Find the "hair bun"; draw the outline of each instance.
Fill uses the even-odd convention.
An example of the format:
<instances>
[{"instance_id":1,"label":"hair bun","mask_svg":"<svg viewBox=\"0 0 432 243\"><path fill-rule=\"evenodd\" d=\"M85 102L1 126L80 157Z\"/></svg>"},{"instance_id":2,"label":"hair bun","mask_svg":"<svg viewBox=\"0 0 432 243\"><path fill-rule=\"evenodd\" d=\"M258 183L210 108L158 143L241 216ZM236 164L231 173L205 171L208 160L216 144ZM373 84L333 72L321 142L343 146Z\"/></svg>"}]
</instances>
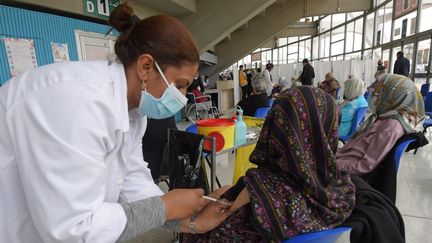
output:
<instances>
[{"instance_id":1,"label":"hair bun","mask_svg":"<svg viewBox=\"0 0 432 243\"><path fill-rule=\"evenodd\" d=\"M133 19L134 13L133 9L125 3L122 3L116 7L110 15L109 20L109 24L118 31L122 33L126 32L127 31L131 28L134 23Z\"/></svg>"}]
</instances>

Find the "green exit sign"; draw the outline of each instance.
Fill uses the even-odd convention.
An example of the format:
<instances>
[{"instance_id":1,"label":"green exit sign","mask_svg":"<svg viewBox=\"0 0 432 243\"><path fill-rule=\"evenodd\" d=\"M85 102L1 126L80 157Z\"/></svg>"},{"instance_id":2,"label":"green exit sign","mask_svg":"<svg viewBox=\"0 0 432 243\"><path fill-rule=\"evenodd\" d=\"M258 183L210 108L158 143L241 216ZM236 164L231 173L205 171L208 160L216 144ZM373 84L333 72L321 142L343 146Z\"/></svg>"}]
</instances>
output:
<instances>
[{"instance_id":1,"label":"green exit sign","mask_svg":"<svg viewBox=\"0 0 432 243\"><path fill-rule=\"evenodd\" d=\"M110 14L113 10L113 9L119 5L120 0L83 0L84 6L84 14L91 16L98 17L96 18L108 19Z\"/></svg>"}]
</instances>

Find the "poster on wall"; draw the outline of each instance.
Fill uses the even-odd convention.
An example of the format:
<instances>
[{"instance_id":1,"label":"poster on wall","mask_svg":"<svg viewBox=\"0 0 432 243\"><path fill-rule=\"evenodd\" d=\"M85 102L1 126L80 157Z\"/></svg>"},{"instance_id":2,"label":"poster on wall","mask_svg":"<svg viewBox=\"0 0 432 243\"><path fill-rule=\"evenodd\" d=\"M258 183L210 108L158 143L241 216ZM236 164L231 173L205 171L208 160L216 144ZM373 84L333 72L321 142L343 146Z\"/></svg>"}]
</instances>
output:
<instances>
[{"instance_id":1,"label":"poster on wall","mask_svg":"<svg viewBox=\"0 0 432 243\"><path fill-rule=\"evenodd\" d=\"M412 11L417 9L418 1L419 0L394 0L394 14L393 18L396 19Z\"/></svg>"},{"instance_id":2,"label":"poster on wall","mask_svg":"<svg viewBox=\"0 0 432 243\"><path fill-rule=\"evenodd\" d=\"M35 50L34 41L30 39L7 38L3 38L6 47L7 59L9 64L10 70L10 76L13 77L32 68L37 67L36 53Z\"/></svg>"},{"instance_id":3,"label":"poster on wall","mask_svg":"<svg viewBox=\"0 0 432 243\"><path fill-rule=\"evenodd\" d=\"M252 62L256 61L260 61L261 59L261 52L255 52L257 53L252 53L251 56L251 60Z\"/></svg>"},{"instance_id":4,"label":"poster on wall","mask_svg":"<svg viewBox=\"0 0 432 243\"><path fill-rule=\"evenodd\" d=\"M70 61L68 49L68 45L67 44L59 43L51 43L51 47L54 59L54 63Z\"/></svg>"}]
</instances>

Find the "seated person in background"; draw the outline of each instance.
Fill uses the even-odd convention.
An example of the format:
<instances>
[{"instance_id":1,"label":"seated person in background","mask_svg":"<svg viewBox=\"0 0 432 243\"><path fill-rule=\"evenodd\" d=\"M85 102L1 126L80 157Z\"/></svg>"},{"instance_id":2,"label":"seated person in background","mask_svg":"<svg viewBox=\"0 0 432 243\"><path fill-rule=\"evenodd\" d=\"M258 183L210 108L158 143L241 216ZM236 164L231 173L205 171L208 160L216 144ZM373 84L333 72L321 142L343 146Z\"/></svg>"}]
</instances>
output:
<instances>
[{"instance_id":1,"label":"seated person in background","mask_svg":"<svg viewBox=\"0 0 432 243\"><path fill-rule=\"evenodd\" d=\"M332 72L331 74L330 72L325 75L325 80L319 83L318 86L319 88L324 90L330 94L336 99L339 97L336 97L336 90L341 87L340 86L339 82L334 78Z\"/></svg>"},{"instance_id":2,"label":"seated person in background","mask_svg":"<svg viewBox=\"0 0 432 243\"><path fill-rule=\"evenodd\" d=\"M368 107L368 103L364 97L364 82L356 77L354 77L345 81L344 92L344 96L345 100L341 106L341 120L339 128L339 136L346 136L350 133L352 126L355 113L358 108L364 107Z\"/></svg>"},{"instance_id":3,"label":"seated person in background","mask_svg":"<svg viewBox=\"0 0 432 243\"><path fill-rule=\"evenodd\" d=\"M379 70L375 73L374 78L375 76L375 80L367 89L368 92L373 92L378 82L380 76L384 75L387 72L384 70Z\"/></svg>"},{"instance_id":4,"label":"seated person in background","mask_svg":"<svg viewBox=\"0 0 432 243\"><path fill-rule=\"evenodd\" d=\"M193 93L195 97L195 101L196 103L200 103L208 101L208 98L206 97L201 97L199 96L204 96L198 88L200 85L200 81L198 79L194 79L190 85L187 89L188 94L189 93Z\"/></svg>"},{"instance_id":5,"label":"seated person in background","mask_svg":"<svg viewBox=\"0 0 432 243\"><path fill-rule=\"evenodd\" d=\"M351 215L355 202L355 187L352 182L350 176L337 170L334 153L336 152L338 140L337 125L337 107L334 99L324 91L308 86L303 86L296 88L292 88L280 94L269 112L264 124L255 149L250 157L250 161L259 167L249 169L244 177L240 178L237 184L221 197L232 201L236 198L230 209L234 213L216 229L205 234L199 235L187 235L187 242L281 242L302 233L321 231L339 226Z\"/></svg>"},{"instance_id":6,"label":"seated person in background","mask_svg":"<svg viewBox=\"0 0 432 243\"><path fill-rule=\"evenodd\" d=\"M284 77L280 77L277 84L273 89L272 93L272 97L275 97L280 93L290 88L291 87L291 83Z\"/></svg>"},{"instance_id":7,"label":"seated person in background","mask_svg":"<svg viewBox=\"0 0 432 243\"><path fill-rule=\"evenodd\" d=\"M266 76L262 74L258 74L253 78L252 82L253 94L244 100L241 100L238 104L243 110L243 114L246 116L254 116L257 109L263 107L269 107L269 103L266 90L267 90L267 85L269 81Z\"/></svg>"},{"instance_id":8,"label":"seated person in background","mask_svg":"<svg viewBox=\"0 0 432 243\"><path fill-rule=\"evenodd\" d=\"M375 103L376 108L359 129L356 137L348 141L348 143L338 150L336 156L338 168L346 170L351 174L356 174L363 175L369 173L376 168L395 144L397 140L405 134L414 133L421 125L424 118L425 109L423 100L413 81L406 77L400 75L388 74L381 77L377 86L382 87Z\"/></svg>"}]
</instances>

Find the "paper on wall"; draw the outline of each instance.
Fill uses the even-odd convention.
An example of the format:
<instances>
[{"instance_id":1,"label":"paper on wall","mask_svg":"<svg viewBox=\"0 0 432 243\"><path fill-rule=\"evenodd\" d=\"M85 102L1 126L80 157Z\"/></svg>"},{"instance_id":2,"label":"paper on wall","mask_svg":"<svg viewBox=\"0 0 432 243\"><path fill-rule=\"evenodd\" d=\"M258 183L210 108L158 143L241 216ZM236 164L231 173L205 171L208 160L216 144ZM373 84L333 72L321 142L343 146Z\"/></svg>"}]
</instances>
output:
<instances>
[{"instance_id":1,"label":"paper on wall","mask_svg":"<svg viewBox=\"0 0 432 243\"><path fill-rule=\"evenodd\" d=\"M32 68L37 67L36 53L35 50L34 41L30 39L8 38L3 38L5 44L7 56L8 61L10 69L10 76L13 77Z\"/></svg>"},{"instance_id":2,"label":"paper on wall","mask_svg":"<svg viewBox=\"0 0 432 243\"><path fill-rule=\"evenodd\" d=\"M68 45L67 44L59 43L51 43L51 47L53 55L54 61L54 63L70 61L68 49Z\"/></svg>"}]
</instances>

